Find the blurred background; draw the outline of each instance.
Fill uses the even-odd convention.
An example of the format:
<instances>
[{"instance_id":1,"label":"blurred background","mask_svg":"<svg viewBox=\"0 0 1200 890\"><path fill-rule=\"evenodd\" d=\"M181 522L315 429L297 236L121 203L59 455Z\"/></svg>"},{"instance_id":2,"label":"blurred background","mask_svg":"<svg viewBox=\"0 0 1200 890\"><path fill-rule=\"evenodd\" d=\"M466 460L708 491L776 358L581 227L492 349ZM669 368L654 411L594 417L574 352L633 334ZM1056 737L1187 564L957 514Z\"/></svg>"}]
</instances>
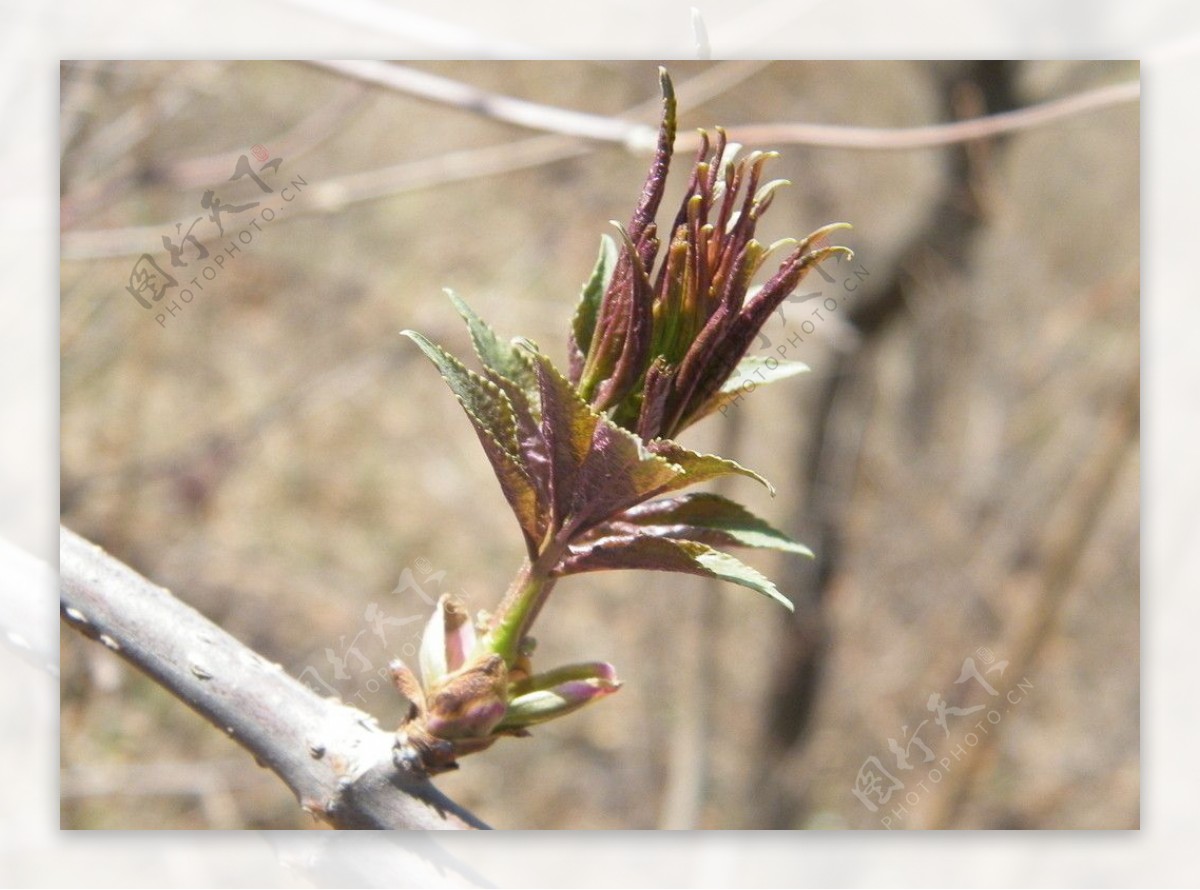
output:
<instances>
[{"instance_id":1,"label":"blurred background","mask_svg":"<svg viewBox=\"0 0 1200 890\"><path fill-rule=\"evenodd\" d=\"M589 574L562 583L538 623L540 663L601 659L616 664L626 688L600 705L470 759L438 785L497 828L1133 828L1139 826L1138 106L1129 103L981 143L914 151L863 151L782 144L772 174L792 180L762 224L766 238L803 234L829 221L850 220L856 259L810 281L768 325L756 350L809 363L812 374L764 389L683 439L693 447L727 453L775 482L775 499L746 481L726 490L817 552L815 561L748 553L798 605L794 616L745 590L655 573ZM314 66L275 62L64 62L61 68L62 520L298 676L395 726L405 710L378 670L410 650L436 594L451 589L482 610L496 603L523 557L520 536L467 421L436 373L397 332L411 326L465 356L469 341L440 289L451 286L505 335L525 334L562 361L568 322L608 220L629 217L648 157L620 146L541 134ZM282 784L225 736L101 647L62 631L62 826L72 828L315 828ZM990 114L1139 77L1136 63L672 62L684 130L793 120L898 128ZM654 123L658 107L655 63L425 62L406 66L534 102ZM666 205L683 191L680 154ZM169 276L177 283L159 302L151 292Z\"/></svg>"}]
</instances>

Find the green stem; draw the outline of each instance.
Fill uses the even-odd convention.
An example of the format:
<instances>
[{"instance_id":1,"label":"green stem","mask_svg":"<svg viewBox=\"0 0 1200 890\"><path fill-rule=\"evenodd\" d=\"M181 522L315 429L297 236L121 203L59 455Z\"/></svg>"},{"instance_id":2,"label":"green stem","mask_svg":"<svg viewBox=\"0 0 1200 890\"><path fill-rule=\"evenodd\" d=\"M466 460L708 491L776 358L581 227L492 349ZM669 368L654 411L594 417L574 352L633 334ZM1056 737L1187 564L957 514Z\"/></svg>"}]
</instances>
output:
<instances>
[{"instance_id":1,"label":"green stem","mask_svg":"<svg viewBox=\"0 0 1200 890\"><path fill-rule=\"evenodd\" d=\"M523 564L493 616L488 630L482 642L483 648L501 655L510 669L516 663L521 643L527 634L557 579L550 574L560 555L554 547L555 552L544 552L532 563L528 560Z\"/></svg>"}]
</instances>

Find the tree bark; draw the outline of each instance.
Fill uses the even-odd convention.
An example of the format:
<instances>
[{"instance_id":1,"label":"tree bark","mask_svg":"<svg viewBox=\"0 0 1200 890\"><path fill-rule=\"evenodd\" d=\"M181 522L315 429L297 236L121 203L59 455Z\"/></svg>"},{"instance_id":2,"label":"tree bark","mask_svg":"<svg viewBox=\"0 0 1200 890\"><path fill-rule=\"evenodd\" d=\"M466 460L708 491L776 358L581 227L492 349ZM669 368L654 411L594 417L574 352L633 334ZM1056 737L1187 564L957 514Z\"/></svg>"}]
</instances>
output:
<instances>
[{"instance_id":1,"label":"tree bark","mask_svg":"<svg viewBox=\"0 0 1200 890\"><path fill-rule=\"evenodd\" d=\"M379 728L372 717L332 698L323 698L173 596L72 531L61 528L60 611L65 623L108 647L221 729L285 782L306 810L340 829L454 829L487 828L484 823L440 793L426 778L396 766L393 753L405 740Z\"/></svg>"}]
</instances>

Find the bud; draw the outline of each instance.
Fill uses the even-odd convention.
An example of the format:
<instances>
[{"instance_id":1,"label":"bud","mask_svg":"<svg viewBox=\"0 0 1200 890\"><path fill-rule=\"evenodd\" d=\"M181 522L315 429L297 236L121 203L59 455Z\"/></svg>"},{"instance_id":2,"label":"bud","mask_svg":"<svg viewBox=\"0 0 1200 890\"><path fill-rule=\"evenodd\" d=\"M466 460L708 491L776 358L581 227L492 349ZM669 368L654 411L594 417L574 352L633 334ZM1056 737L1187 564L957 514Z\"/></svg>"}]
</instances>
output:
<instances>
[{"instance_id":1,"label":"bud","mask_svg":"<svg viewBox=\"0 0 1200 890\"><path fill-rule=\"evenodd\" d=\"M701 145L690 174L687 190L671 225L660 234L655 221L671 161L676 128L674 94L664 70L662 74L664 104L657 149L638 204L627 228L618 227L621 245L603 248L596 269L585 287L573 325L570 380L591 407L646 441L672 437L715 408L722 387L747 353L759 330L810 270L835 254L853 255L848 248L826 244L827 235L850 226L841 222L824 226L797 243L788 238L768 246L755 239L757 224L787 180L762 181L766 164L779 155L756 150L738 159L739 144L729 142L719 127L713 141L701 130ZM773 249L789 248L777 271L759 288L752 284Z\"/></svg>"},{"instance_id":2,"label":"bud","mask_svg":"<svg viewBox=\"0 0 1200 890\"><path fill-rule=\"evenodd\" d=\"M506 709L507 671L503 658L492 653L456 673L446 676L438 686L426 688L427 710L425 717L425 728L434 736L450 740L487 738L505 715Z\"/></svg>"},{"instance_id":3,"label":"bud","mask_svg":"<svg viewBox=\"0 0 1200 890\"><path fill-rule=\"evenodd\" d=\"M527 727L560 717L617 691L621 685L612 666L606 663L588 663L567 666L533 677L521 684L516 685L512 691L517 693L510 701L504 718L496 728L496 732L519 732Z\"/></svg>"},{"instance_id":4,"label":"bud","mask_svg":"<svg viewBox=\"0 0 1200 890\"><path fill-rule=\"evenodd\" d=\"M438 600L434 612L424 630L419 653L419 665L423 684L428 690L443 679L446 675L458 670L463 666L475 645L475 630L466 607L462 600L450 594L443 594Z\"/></svg>"}]
</instances>

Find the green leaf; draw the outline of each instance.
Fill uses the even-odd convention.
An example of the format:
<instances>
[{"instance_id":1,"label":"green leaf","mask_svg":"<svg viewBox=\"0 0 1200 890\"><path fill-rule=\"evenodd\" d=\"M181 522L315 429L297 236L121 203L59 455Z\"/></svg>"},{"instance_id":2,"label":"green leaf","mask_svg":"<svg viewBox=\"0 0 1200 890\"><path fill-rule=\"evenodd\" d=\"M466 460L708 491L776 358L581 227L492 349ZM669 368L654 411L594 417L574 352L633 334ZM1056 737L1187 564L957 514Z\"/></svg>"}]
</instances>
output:
<instances>
[{"instance_id":1,"label":"green leaf","mask_svg":"<svg viewBox=\"0 0 1200 890\"><path fill-rule=\"evenodd\" d=\"M792 602L780 593L773 583L761 573L729 554L708 547L702 544L695 545L706 548L704 552L696 554L695 558L705 571L712 576L742 586L760 593L780 603L790 612L795 610ZM696 542L672 542L679 544L687 544Z\"/></svg>"},{"instance_id":2,"label":"green leaf","mask_svg":"<svg viewBox=\"0 0 1200 890\"><path fill-rule=\"evenodd\" d=\"M537 690L520 696L509 702L504 717L494 730L498 733L512 733L524 735L526 728L564 716L617 691L621 686L598 681L586 681L580 680L566 683L554 688Z\"/></svg>"},{"instance_id":3,"label":"green leaf","mask_svg":"<svg viewBox=\"0 0 1200 890\"><path fill-rule=\"evenodd\" d=\"M589 353L599 310L603 296L611 280L618 257L618 250L615 242L609 235L602 235L599 253L593 272L583 287L572 324L572 329L576 346L585 357Z\"/></svg>"},{"instance_id":4,"label":"green leaf","mask_svg":"<svg viewBox=\"0 0 1200 890\"><path fill-rule=\"evenodd\" d=\"M560 575L616 569L640 569L677 572L717 578L751 589L780 603L791 611L794 607L764 575L729 554L716 550L701 542L669 539L646 534L604 538L583 547L573 547L558 569Z\"/></svg>"},{"instance_id":5,"label":"green leaf","mask_svg":"<svg viewBox=\"0 0 1200 890\"><path fill-rule=\"evenodd\" d=\"M810 556L812 552L753 514L740 504L715 493L694 493L677 497L648 502L629 509L611 524L615 530L625 533L636 533L639 528L645 533L668 538L693 540L716 546L742 546L773 549Z\"/></svg>"},{"instance_id":6,"label":"green leaf","mask_svg":"<svg viewBox=\"0 0 1200 890\"><path fill-rule=\"evenodd\" d=\"M653 493L663 494L726 475L741 475L755 480L764 485L774 497L775 487L762 476L730 460L713 455L701 454L690 450L669 439L656 439L647 445L649 451L664 458L682 470L680 476L670 484Z\"/></svg>"},{"instance_id":7,"label":"green leaf","mask_svg":"<svg viewBox=\"0 0 1200 890\"><path fill-rule=\"evenodd\" d=\"M475 425L487 434L509 453L516 456L518 447L513 412L508 399L495 384L467 368L456 358L418 332L405 329L401 334L409 337L435 365L452 390Z\"/></svg>"},{"instance_id":8,"label":"green leaf","mask_svg":"<svg viewBox=\"0 0 1200 890\"><path fill-rule=\"evenodd\" d=\"M738 364L732 375L722 386L720 392L725 393L735 392L750 382L763 385L810 371L810 367L801 362L777 360L770 356L746 356Z\"/></svg>"},{"instance_id":9,"label":"green leaf","mask_svg":"<svg viewBox=\"0 0 1200 890\"><path fill-rule=\"evenodd\" d=\"M519 340L505 342L453 291L446 288L445 292L467 325L475 351L484 368L486 377L501 390L508 399L512 408L519 442L519 453L522 465L531 477L538 494L539 503L548 508L550 497L547 479L537 469L546 465L547 459L537 418L540 408L537 373L526 350L518 346Z\"/></svg>"},{"instance_id":10,"label":"green leaf","mask_svg":"<svg viewBox=\"0 0 1200 890\"><path fill-rule=\"evenodd\" d=\"M413 340L437 368L452 390L472 423L504 493L514 512L525 536L528 548L533 552L545 532L547 520L539 505L536 488L521 458L512 407L504 393L493 383L468 369L454 357L419 333L407 329L401 333Z\"/></svg>"},{"instance_id":11,"label":"green leaf","mask_svg":"<svg viewBox=\"0 0 1200 890\"><path fill-rule=\"evenodd\" d=\"M505 380L515 383L529 396L535 405L538 388L536 373L527 355L516 345L516 341L504 342L485 321L480 318L469 306L450 289L444 291L466 323L476 352L484 367Z\"/></svg>"},{"instance_id":12,"label":"green leaf","mask_svg":"<svg viewBox=\"0 0 1200 890\"><path fill-rule=\"evenodd\" d=\"M687 422L688 426L715 411L722 409L761 386L808 372L810 368L805 363L790 361L778 360L770 356L746 356L738 364L733 372L713 397L689 418Z\"/></svg>"}]
</instances>

